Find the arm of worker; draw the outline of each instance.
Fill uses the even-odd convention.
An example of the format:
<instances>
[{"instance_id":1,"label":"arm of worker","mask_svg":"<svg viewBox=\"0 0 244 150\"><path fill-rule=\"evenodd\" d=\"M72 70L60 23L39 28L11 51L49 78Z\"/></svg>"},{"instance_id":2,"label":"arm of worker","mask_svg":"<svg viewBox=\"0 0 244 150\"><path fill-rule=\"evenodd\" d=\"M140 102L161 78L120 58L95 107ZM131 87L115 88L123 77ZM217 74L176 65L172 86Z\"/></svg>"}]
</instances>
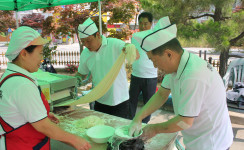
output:
<instances>
[{"instance_id":1,"label":"arm of worker","mask_svg":"<svg viewBox=\"0 0 244 150\"><path fill-rule=\"evenodd\" d=\"M191 127L194 121L194 117L185 117L178 115L173 118L169 120L166 122L155 124L149 124L144 127L143 130L142 138L145 140L149 139L153 137L157 134L162 133L171 133L187 129Z\"/></svg>"},{"instance_id":2,"label":"arm of worker","mask_svg":"<svg viewBox=\"0 0 244 150\"><path fill-rule=\"evenodd\" d=\"M87 65L87 60L89 57L89 51L88 49L84 49L81 54L80 56L80 60L78 70L76 74L75 75L76 78L77 76L78 86L84 85L89 81L84 79L86 79L88 74L89 74L90 71ZM84 80L85 80L84 82L83 80ZM82 84L82 80L83 82Z\"/></svg>"},{"instance_id":3,"label":"arm of worker","mask_svg":"<svg viewBox=\"0 0 244 150\"><path fill-rule=\"evenodd\" d=\"M170 93L170 90L166 89L162 87L160 87L157 93L155 93L142 109L136 115L130 124L129 129L129 135L137 135L139 132L141 128L141 123L144 118L151 114L162 106L167 100Z\"/></svg>"},{"instance_id":4,"label":"arm of worker","mask_svg":"<svg viewBox=\"0 0 244 150\"><path fill-rule=\"evenodd\" d=\"M19 78L24 82L21 86L14 88L12 91L16 106L19 111L19 113L26 119L23 121L30 122L33 127L38 131L51 138L62 141L68 143L77 149L82 150L88 150L90 146L88 142L82 138L78 136L66 132L60 128L47 117L47 110L46 110L40 95L40 93L38 89L35 84L33 84L30 80L23 78ZM51 113L51 119L55 119L52 121L57 121Z\"/></svg>"},{"instance_id":5,"label":"arm of worker","mask_svg":"<svg viewBox=\"0 0 244 150\"><path fill-rule=\"evenodd\" d=\"M171 119L166 122L160 123L158 124L148 125L142 130L144 131L142 136L146 139L150 138L154 136L159 133L170 133L188 129L189 128L193 125L195 115L196 116L198 116L201 111L202 101L203 103L205 92L205 87L208 87L202 84L204 83L200 81L199 78L188 76L181 82L181 90L180 95L181 99L179 100L178 101L178 106L182 106L179 108L176 107L178 115ZM170 88L170 77L172 76L166 75L161 86Z\"/></svg>"},{"instance_id":6,"label":"arm of worker","mask_svg":"<svg viewBox=\"0 0 244 150\"><path fill-rule=\"evenodd\" d=\"M75 149L80 150L88 150L92 147L91 146L86 140L81 137L75 135L67 132L62 129L52 122L47 118L45 118L37 122L31 124L36 130L51 138L56 140L61 141L70 145L74 147Z\"/></svg>"}]
</instances>

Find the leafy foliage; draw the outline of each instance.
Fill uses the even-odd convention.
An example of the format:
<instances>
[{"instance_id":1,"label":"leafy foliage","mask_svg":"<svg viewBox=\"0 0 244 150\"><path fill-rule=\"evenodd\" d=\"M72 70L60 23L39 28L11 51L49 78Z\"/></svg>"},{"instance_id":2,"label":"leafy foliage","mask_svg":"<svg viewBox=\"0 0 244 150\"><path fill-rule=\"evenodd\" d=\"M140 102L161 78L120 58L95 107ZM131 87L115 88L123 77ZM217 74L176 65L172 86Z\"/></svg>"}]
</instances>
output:
<instances>
[{"instance_id":1,"label":"leafy foliage","mask_svg":"<svg viewBox=\"0 0 244 150\"><path fill-rule=\"evenodd\" d=\"M64 6L63 8L59 6L52 8L45 9L45 10L54 11L54 13L60 13L59 17L55 23L53 20L53 24L54 24L56 37L62 35L60 36L66 35L73 36L74 32L78 35L78 29L77 31L78 26L84 22L90 16L99 28L99 21L98 15L97 17L99 11L98 8L98 3L82 3L84 4L68 5ZM125 23L129 23L133 17L135 13L135 9L134 2L136 2L136 0L103 0L102 3L102 13L109 13L110 20L109 23L117 23L121 22ZM103 21L102 20L102 25L103 33L107 32L107 28ZM123 38L120 33L116 33L112 35L119 35L113 37L119 38ZM79 38L77 35L80 45L81 50L82 52L82 44Z\"/></svg>"},{"instance_id":2,"label":"leafy foliage","mask_svg":"<svg viewBox=\"0 0 244 150\"><path fill-rule=\"evenodd\" d=\"M56 53L57 46L55 46L51 47L50 45L51 41L50 42L45 45L44 44L43 51L43 57L44 59L47 58L50 60L51 60L51 56Z\"/></svg>"},{"instance_id":3,"label":"leafy foliage","mask_svg":"<svg viewBox=\"0 0 244 150\"><path fill-rule=\"evenodd\" d=\"M108 37L116 38L119 39L123 40L127 40L128 36L132 35L132 32L129 30L124 28L122 29L120 30L122 31L117 31L114 29L110 30L110 35Z\"/></svg>"},{"instance_id":4,"label":"leafy foliage","mask_svg":"<svg viewBox=\"0 0 244 150\"><path fill-rule=\"evenodd\" d=\"M135 0L120 0L113 4L113 6L111 10L109 10L113 13L112 14L109 21L108 22L109 24L122 22L126 24L127 24L132 20L133 16L136 12L135 11L135 4L134 6Z\"/></svg>"},{"instance_id":5,"label":"leafy foliage","mask_svg":"<svg viewBox=\"0 0 244 150\"><path fill-rule=\"evenodd\" d=\"M0 32L5 32L3 33L7 32L8 28L16 28L16 21L13 17L13 11L4 11L0 10Z\"/></svg>"},{"instance_id":6,"label":"leafy foliage","mask_svg":"<svg viewBox=\"0 0 244 150\"><path fill-rule=\"evenodd\" d=\"M78 66L77 66L73 64L67 64L66 68L65 66L65 71L72 74L72 73L76 73L78 70Z\"/></svg>"},{"instance_id":7,"label":"leafy foliage","mask_svg":"<svg viewBox=\"0 0 244 150\"><path fill-rule=\"evenodd\" d=\"M154 17L158 19L165 16L169 16L172 23L176 23L178 30L178 37L182 37L189 40L193 39L197 39L205 37L209 45L215 48L216 50L221 52L220 57L220 72L221 76L223 76L227 67L228 55L230 47L240 45L239 41L243 41L244 35L244 12L241 8L237 11L232 11L235 0L203 0L186 0L182 1L172 0L164 0L162 4L162 0L141 0L141 2L143 9L153 13ZM203 22L199 22L198 18L204 18Z\"/></svg>"},{"instance_id":8,"label":"leafy foliage","mask_svg":"<svg viewBox=\"0 0 244 150\"><path fill-rule=\"evenodd\" d=\"M58 12L60 13L60 17L58 20L56 28L56 34L59 35L67 35L72 36L74 32L75 34L76 32L77 27L78 29L78 25L85 21L85 20L89 14L88 10L82 10L83 6L83 4L78 4L80 5L68 5L63 8L65 9L62 9ZM56 7L55 8L55 12L58 11Z\"/></svg>"},{"instance_id":9,"label":"leafy foliage","mask_svg":"<svg viewBox=\"0 0 244 150\"><path fill-rule=\"evenodd\" d=\"M33 14L28 14L23 17L21 21L21 26L27 26L31 27L35 29L40 29L40 28L42 29L43 28L44 16L39 13L31 13Z\"/></svg>"},{"instance_id":10,"label":"leafy foliage","mask_svg":"<svg viewBox=\"0 0 244 150\"><path fill-rule=\"evenodd\" d=\"M186 38L198 38L203 35L208 34L208 41L214 45L221 45L225 47L231 46L226 40L230 41L232 39L236 37L244 31L244 26L243 28L244 20L244 12L240 11L237 13L232 13L232 7L235 1L233 0L225 0L221 1L215 0L208 0L204 1L196 0L180 1L172 0L165 0L164 3L161 3L161 0L142 0L141 2L144 9L152 12L155 17L159 19L164 16L169 16L172 23L177 23L178 31L178 36ZM202 23L196 21L197 18L209 17L207 21ZM216 49L222 49L220 47Z\"/></svg>"},{"instance_id":11,"label":"leafy foliage","mask_svg":"<svg viewBox=\"0 0 244 150\"><path fill-rule=\"evenodd\" d=\"M43 36L48 35L51 33L55 32L55 28L53 22L53 17L51 16L47 17L43 22L43 27L42 34Z\"/></svg>"},{"instance_id":12,"label":"leafy foliage","mask_svg":"<svg viewBox=\"0 0 244 150\"><path fill-rule=\"evenodd\" d=\"M110 12L109 13L109 18L110 16L109 24L122 22L128 24L133 18L133 14L134 16L136 12L135 7L135 5L137 1L138 0L103 0L102 3L102 13ZM92 10L94 12L98 12L98 3L90 3L90 10Z\"/></svg>"}]
</instances>

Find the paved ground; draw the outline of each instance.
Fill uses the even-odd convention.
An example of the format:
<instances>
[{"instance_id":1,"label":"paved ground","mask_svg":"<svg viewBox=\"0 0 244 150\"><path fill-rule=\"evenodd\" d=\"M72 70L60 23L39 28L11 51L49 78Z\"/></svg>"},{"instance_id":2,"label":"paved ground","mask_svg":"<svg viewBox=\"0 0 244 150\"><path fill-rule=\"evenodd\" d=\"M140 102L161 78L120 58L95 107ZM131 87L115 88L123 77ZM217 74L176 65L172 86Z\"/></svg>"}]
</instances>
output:
<instances>
[{"instance_id":1,"label":"paved ground","mask_svg":"<svg viewBox=\"0 0 244 150\"><path fill-rule=\"evenodd\" d=\"M234 141L230 149L231 150L243 150L244 148L244 110L235 109L231 108L229 108L229 112L232 124L232 126L234 134Z\"/></svg>"}]
</instances>

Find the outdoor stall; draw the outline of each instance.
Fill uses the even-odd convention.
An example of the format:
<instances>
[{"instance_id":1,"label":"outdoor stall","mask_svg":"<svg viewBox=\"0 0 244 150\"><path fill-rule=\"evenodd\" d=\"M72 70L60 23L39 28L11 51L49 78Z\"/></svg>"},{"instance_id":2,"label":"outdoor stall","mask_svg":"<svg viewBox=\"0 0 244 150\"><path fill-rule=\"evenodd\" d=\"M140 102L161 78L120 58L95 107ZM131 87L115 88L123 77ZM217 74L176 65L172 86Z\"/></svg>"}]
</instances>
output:
<instances>
[{"instance_id":1,"label":"outdoor stall","mask_svg":"<svg viewBox=\"0 0 244 150\"><path fill-rule=\"evenodd\" d=\"M110 126L116 129L121 126L130 124L131 120L129 120L114 116L82 108L83 107L75 107L75 109L71 111L59 113L60 119L60 127L67 131L83 137L89 141L92 146L92 150L107 150L107 143L99 144L94 142L87 136L86 131L90 128L97 125L102 124ZM67 100L76 98L76 93L72 93L74 90L76 82L75 78L57 75L52 74L48 73L37 73L35 77L39 78L39 83L42 89L42 90L52 106L59 103ZM44 0L14 0L0 0L0 10L12 10L17 12L20 11L50 7L61 5L68 5L72 4L92 2L97 1L99 2L100 18L99 16L100 26L100 35L102 31L101 26L101 9L100 0ZM159 134L148 141L144 145L146 150L171 150L174 146L174 142L177 136L177 133L172 133L168 134ZM51 146L52 150L73 150L74 148L64 143L55 140L51 140ZM82 119L88 118L89 116L91 120L87 121L82 123ZM18 15L16 12L17 21L16 23L18 28Z\"/></svg>"},{"instance_id":2,"label":"outdoor stall","mask_svg":"<svg viewBox=\"0 0 244 150\"><path fill-rule=\"evenodd\" d=\"M87 136L86 132L90 127L95 126L101 124L107 125L116 128L126 125L129 125L131 121L126 119L114 116L99 112L91 110L86 109L82 107L76 107L74 110L65 112L59 114L60 118L60 127L61 127L65 130L81 136L88 140L92 146L92 150L106 150L108 145L107 143L99 144L98 144L94 142ZM171 150L174 148L174 144L177 134L178 133L165 133L163 134L159 134L151 139L147 142L145 144L145 150ZM51 140L51 146L52 150L75 150L72 147L64 143L55 140ZM89 121L85 120L87 121L87 123L82 125L82 119L87 119L85 118L89 117ZM93 118L97 120L95 120L91 119Z\"/></svg>"}]
</instances>

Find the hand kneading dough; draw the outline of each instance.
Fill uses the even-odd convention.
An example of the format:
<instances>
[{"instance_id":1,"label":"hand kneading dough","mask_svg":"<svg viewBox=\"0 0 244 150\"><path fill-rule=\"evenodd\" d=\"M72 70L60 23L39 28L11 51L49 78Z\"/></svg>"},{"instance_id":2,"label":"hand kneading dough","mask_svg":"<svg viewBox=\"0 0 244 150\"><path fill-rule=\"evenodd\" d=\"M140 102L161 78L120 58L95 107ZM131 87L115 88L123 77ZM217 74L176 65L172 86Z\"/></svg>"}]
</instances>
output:
<instances>
[{"instance_id":1,"label":"hand kneading dough","mask_svg":"<svg viewBox=\"0 0 244 150\"><path fill-rule=\"evenodd\" d=\"M87 117L74 121L74 123L75 127L80 128L82 128L87 129L97 125L104 125L104 120L99 118L99 117L92 115Z\"/></svg>"}]
</instances>

